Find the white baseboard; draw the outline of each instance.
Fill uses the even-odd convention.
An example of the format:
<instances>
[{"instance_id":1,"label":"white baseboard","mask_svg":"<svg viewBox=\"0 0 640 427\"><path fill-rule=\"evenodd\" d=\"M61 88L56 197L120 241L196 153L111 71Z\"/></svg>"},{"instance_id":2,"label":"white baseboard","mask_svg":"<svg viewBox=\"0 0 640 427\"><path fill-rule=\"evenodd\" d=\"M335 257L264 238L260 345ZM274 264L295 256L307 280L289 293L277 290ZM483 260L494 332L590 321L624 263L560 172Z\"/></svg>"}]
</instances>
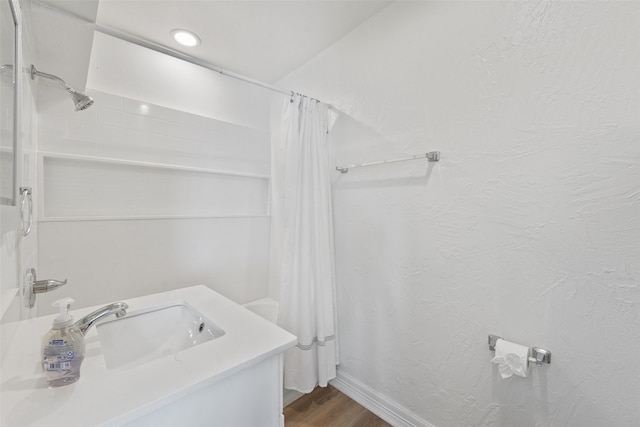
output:
<instances>
[{"instance_id":1,"label":"white baseboard","mask_svg":"<svg viewBox=\"0 0 640 427\"><path fill-rule=\"evenodd\" d=\"M338 369L337 376L330 384L364 407L395 427L435 427L407 409L393 402L379 393L348 374L342 372Z\"/></svg>"}]
</instances>

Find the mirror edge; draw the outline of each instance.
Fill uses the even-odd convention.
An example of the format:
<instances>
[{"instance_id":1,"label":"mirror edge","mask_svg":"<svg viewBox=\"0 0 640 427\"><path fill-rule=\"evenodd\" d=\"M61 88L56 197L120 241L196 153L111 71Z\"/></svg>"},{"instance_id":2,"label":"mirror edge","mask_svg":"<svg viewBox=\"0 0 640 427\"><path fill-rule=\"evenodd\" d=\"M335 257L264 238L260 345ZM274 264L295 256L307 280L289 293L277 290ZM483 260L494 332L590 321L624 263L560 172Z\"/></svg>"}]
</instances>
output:
<instances>
[{"instance_id":1,"label":"mirror edge","mask_svg":"<svg viewBox=\"0 0 640 427\"><path fill-rule=\"evenodd\" d=\"M12 102L13 116L11 142L12 149L11 158L12 167L11 176L11 190L9 198L4 195L0 199L0 205L4 206L17 207L17 193L18 184L17 180L18 176L17 170L18 162L18 135L20 122L18 117L19 109L19 84L21 64L19 62L20 58L21 38L20 40L21 32L20 26L21 18L21 12L19 0L6 0L10 9L13 22L13 82L13 93Z\"/></svg>"}]
</instances>

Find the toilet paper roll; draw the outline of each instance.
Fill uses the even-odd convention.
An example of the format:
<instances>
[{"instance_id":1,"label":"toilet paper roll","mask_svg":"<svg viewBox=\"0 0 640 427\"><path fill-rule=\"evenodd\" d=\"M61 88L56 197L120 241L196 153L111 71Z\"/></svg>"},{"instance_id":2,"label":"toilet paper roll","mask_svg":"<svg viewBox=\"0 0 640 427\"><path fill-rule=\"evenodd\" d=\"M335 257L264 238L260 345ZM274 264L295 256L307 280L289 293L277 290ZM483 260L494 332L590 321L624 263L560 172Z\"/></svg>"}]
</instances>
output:
<instances>
[{"instance_id":1,"label":"toilet paper roll","mask_svg":"<svg viewBox=\"0 0 640 427\"><path fill-rule=\"evenodd\" d=\"M526 377L528 374L528 358L529 348L525 346L521 345L501 339L498 339L495 346L495 357L490 361L493 363L498 365L498 369L502 378L506 378L510 377L514 374L521 377Z\"/></svg>"}]
</instances>

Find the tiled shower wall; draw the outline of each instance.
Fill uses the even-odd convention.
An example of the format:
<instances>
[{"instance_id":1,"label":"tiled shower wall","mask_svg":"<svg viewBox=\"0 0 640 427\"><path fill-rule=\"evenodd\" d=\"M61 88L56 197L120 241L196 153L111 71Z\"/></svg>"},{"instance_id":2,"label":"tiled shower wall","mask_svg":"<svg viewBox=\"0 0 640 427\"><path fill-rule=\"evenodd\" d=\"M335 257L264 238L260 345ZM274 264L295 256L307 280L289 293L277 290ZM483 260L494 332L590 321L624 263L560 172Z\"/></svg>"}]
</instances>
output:
<instances>
[{"instance_id":1,"label":"tiled shower wall","mask_svg":"<svg viewBox=\"0 0 640 427\"><path fill-rule=\"evenodd\" d=\"M69 278L67 287L40 298L40 314L51 312L50 302L64 295L74 297L78 308L196 284L204 284L241 303L266 296L269 224L268 209L269 163L269 131L221 121L98 91L88 91L95 99L94 107L75 113L72 104L49 86L41 85L39 96L39 168L41 179L37 190L40 203L39 272L41 277Z\"/></svg>"}]
</instances>

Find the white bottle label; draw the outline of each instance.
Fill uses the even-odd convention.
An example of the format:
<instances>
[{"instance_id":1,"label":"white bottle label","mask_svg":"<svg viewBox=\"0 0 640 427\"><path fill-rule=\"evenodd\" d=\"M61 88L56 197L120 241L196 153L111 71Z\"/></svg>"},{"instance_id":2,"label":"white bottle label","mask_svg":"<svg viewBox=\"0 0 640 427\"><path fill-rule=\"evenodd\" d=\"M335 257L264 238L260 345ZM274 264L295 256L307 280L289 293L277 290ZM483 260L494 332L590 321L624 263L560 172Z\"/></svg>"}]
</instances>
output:
<instances>
[{"instance_id":1,"label":"white bottle label","mask_svg":"<svg viewBox=\"0 0 640 427\"><path fill-rule=\"evenodd\" d=\"M53 371L66 370L70 369L72 360L74 359L75 353L72 347L67 344L66 340L59 339L55 339L51 341L44 351L44 357L43 366L46 371Z\"/></svg>"}]
</instances>

